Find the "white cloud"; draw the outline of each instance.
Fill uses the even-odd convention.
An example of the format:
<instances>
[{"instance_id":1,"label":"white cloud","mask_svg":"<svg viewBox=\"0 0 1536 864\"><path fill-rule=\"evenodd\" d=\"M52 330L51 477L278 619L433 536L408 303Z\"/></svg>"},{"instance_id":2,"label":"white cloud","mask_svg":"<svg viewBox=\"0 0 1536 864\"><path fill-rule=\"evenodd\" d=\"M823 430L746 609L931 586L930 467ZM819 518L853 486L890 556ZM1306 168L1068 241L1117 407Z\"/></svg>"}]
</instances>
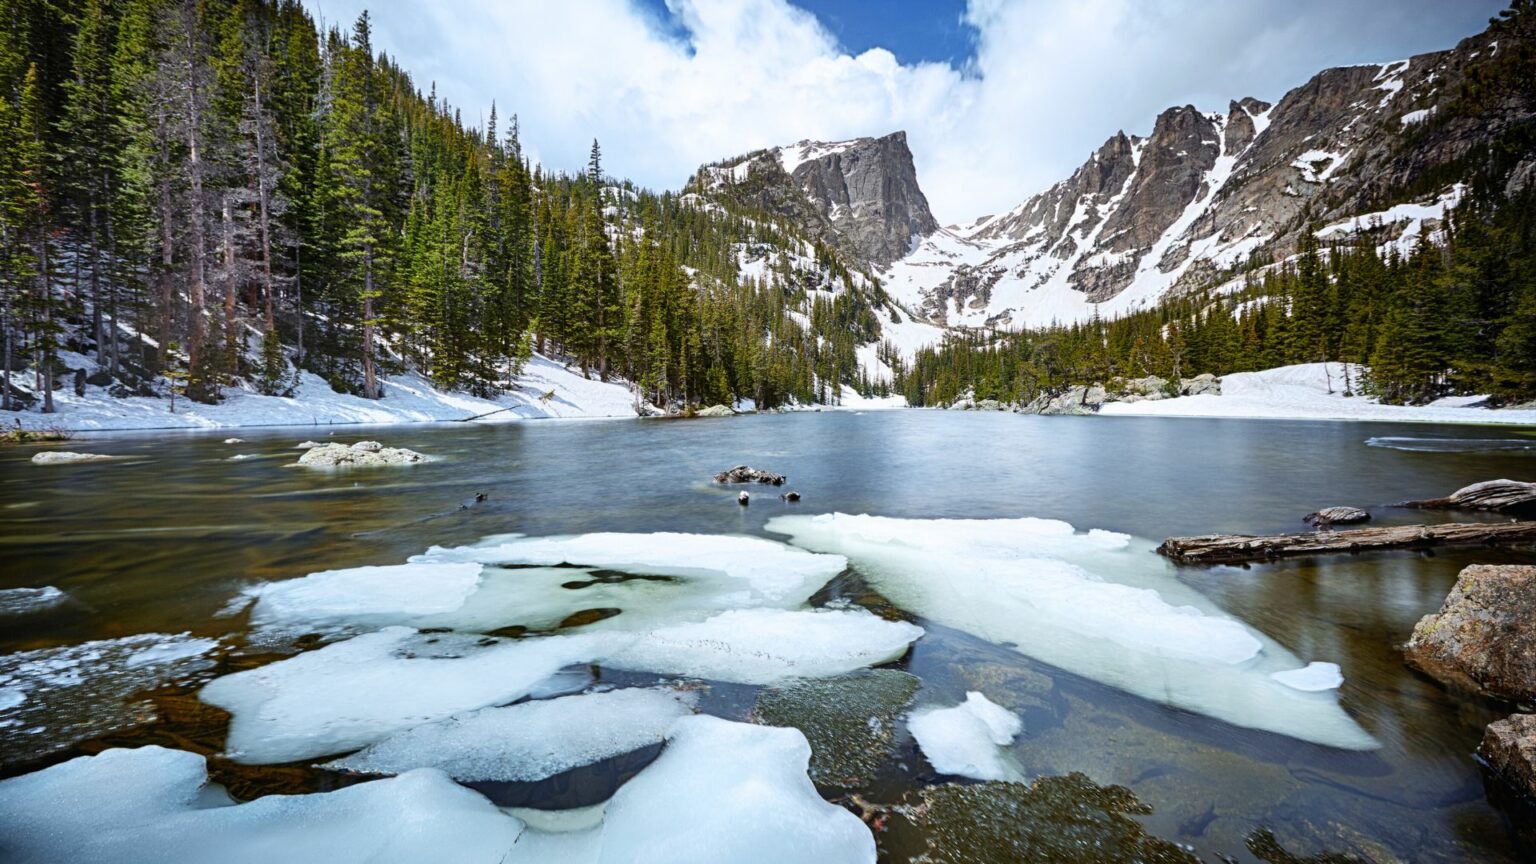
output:
<instances>
[{"instance_id":1,"label":"white cloud","mask_svg":"<svg viewBox=\"0 0 1536 864\"><path fill-rule=\"evenodd\" d=\"M495 98L502 115L520 114L525 146L546 165L573 170L583 165L592 137L601 140L608 170L655 188L678 188L701 163L802 138L837 139L907 129L923 188L942 223L1007 209L1065 175L1116 129L1145 134L1163 107L1191 102L1206 110L1225 110L1229 99L1252 95L1272 101L1325 65L1385 60L1452 45L1504 4L1495 0L1311 0L1210 3L1193 0L971 0L964 19L978 30L977 54L963 72L941 63L903 64L881 47L852 56L812 15L782 0L667 0L674 18L669 27L631 0L454 0L450 2L307 0L315 14L346 27L365 6L374 11L376 45L394 55L424 89L431 83L473 123Z\"/></svg>"}]
</instances>

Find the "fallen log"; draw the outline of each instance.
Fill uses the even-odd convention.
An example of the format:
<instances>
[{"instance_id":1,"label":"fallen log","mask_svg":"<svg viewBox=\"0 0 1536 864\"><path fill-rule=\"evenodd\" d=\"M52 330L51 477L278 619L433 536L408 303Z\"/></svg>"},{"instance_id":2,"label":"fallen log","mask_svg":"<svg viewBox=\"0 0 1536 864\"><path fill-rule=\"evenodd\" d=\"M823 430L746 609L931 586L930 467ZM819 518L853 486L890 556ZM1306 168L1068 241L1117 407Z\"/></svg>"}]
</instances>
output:
<instances>
[{"instance_id":1,"label":"fallen log","mask_svg":"<svg viewBox=\"0 0 1536 864\"><path fill-rule=\"evenodd\" d=\"M1168 539L1156 549L1159 554L1184 564L1229 564L1267 561L1282 558L1337 553L1349 553L1400 548L1425 548L1439 546L1473 546L1536 542L1536 521L1454 523L1377 527L1337 531L1323 531L1267 536L1237 535L1213 535Z\"/></svg>"},{"instance_id":2,"label":"fallen log","mask_svg":"<svg viewBox=\"0 0 1536 864\"><path fill-rule=\"evenodd\" d=\"M1439 498L1405 502L1399 506L1423 509L1451 509L1497 511L1536 507L1536 484L1505 479L1479 482L1462 488L1443 498Z\"/></svg>"}]
</instances>

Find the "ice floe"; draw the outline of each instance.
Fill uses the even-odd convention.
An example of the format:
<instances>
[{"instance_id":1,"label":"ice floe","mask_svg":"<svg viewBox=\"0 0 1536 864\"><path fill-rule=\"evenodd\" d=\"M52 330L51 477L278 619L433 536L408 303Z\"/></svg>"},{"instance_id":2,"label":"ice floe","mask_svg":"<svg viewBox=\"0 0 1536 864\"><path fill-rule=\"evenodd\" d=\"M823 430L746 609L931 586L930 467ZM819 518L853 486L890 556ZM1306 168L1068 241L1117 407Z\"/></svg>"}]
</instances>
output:
<instances>
[{"instance_id":1,"label":"ice floe","mask_svg":"<svg viewBox=\"0 0 1536 864\"><path fill-rule=\"evenodd\" d=\"M788 609L799 605L847 566L842 556L816 554L763 538L666 533L650 534L601 533L558 537L496 536L471 546L433 548L401 565L334 570L252 588L245 592L256 600L251 622L264 634L377 628L392 625L485 632L515 625L541 630L570 625L570 617L587 610L621 610L621 615L598 622L596 629L640 630L681 621L699 620L729 609L764 606Z\"/></svg>"},{"instance_id":2,"label":"ice floe","mask_svg":"<svg viewBox=\"0 0 1536 864\"><path fill-rule=\"evenodd\" d=\"M1336 663L1315 661L1302 668L1271 673L1270 678L1292 689L1307 692L1334 690L1341 686L1344 680L1340 668Z\"/></svg>"},{"instance_id":3,"label":"ice floe","mask_svg":"<svg viewBox=\"0 0 1536 864\"><path fill-rule=\"evenodd\" d=\"M449 633L425 635L407 627L390 627L271 664L216 679L201 690L201 700L233 713L226 748L236 761L259 764L278 763L342 753L366 746L403 730L462 712L518 700L568 665L586 662L604 652L604 643L595 635L556 636L512 641Z\"/></svg>"},{"instance_id":4,"label":"ice floe","mask_svg":"<svg viewBox=\"0 0 1536 864\"><path fill-rule=\"evenodd\" d=\"M68 595L53 585L35 588L17 588L0 590L0 615L11 615L29 613L53 607L64 601Z\"/></svg>"},{"instance_id":5,"label":"ice floe","mask_svg":"<svg viewBox=\"0 0 1536 864\"><path fill-rule=\"evenodd\" d=\"M273 795L236 805L216 787L208 786L204 758L192 753L153 746L136 749L113 749L0 782L0 847L11 864L34 862L223 862L322 861L333 864L450 860L472 864L519 860L507 857L524 826L476 793L456 785L439 771L423 770L330 792L306 795Z\"/></svg>"},{"instance_id":6,"label":"ice floe","mask_svg":"<svg viewBox=\"0 0 1536 864\"><path fill-rule=\"evenodd\" d=\"M674 721L691 713L691 694L673 690L635 688L575 695L478 710L398 733L346 758L330 763L329 767L369 773L397 774L418 767L435 767L462 781L534 781L662 742Z\"/></svg>"},{"instance_id":7,"label":"ice floe","mask_svg":"<svg viewBox=\"0 0 1536 864\"><path fill-rule=\"evenodd\" d=\"M1411 452L1447 453L1513 451L1520 452L1536 451L1536 438L1511 438L1495 439L1400 437L1385 436L1368 438L1365 442L1367 446Z\"/></svg>"},{"instance_id":8,"label":"ice floe","mask_svg":"<svg viewBox=\"0 0 1536 864\"><path fill-rule=\"evenodd\" d=\"M982 780L1023 780L1022 773L1013 759L1003 750L1023 729L1022 720L1015 714L989 700L982 693L971 691L961 705L945 708L930 707L914 711L908 721L908 728L926 758L938 772Z\"/></svg>"},{"instance_id":9,"label":"ice floe","mask_svg":"<svg viewBox=\"0 0 1536 864\"><path fill-rule=\"evenodd\" d=\"M1341 748L1370 749L1377 744L1333 699L1299 692L1270 679L1268 674L1300 667L1292 653L1228 615L1173 577L1171 566L1151 554L1151 544L1107 531L1076 532L1067 523L1042 519L934 520L828 514L776 517L766 526L808 549L843 554L889 599L906 609L1072 672L1153 700L1229 722Z\"/></svg>"},{"instance_id":10,"label":"ice floe","mask_svg":"<svg viewBox=\"0 0 1536 864\"><path fill-rule=\"evenodd\" d=\"M873 837L856 816L821 799L806 774L809 746L797 730L741 724L702 715L675 720L664 753L602 806L567 812L503 811L435 769L426 768L325 793L268 796L238 805L208 780L205 761L196 754L157 747L109 750L0 782L0 846L9 862L227 862L316 861L338 864L441 860L519 864L684 864L729 861L745 864L870 864L876 859Z\"/></svg>"},{"instance_id":11,"label":"ice floe","mask_svg":"<svg viewBox=\"0 0 1536 864\"><path fill-rule=\"evenodd\" d=\"M838 864L876 861L876 848L868 828L852 813L822 800L806 773L811 751L804 735L795 729L750 725L702 715L677 720L660 757L616 793L607 806L597 860L601 864L714 864L726 861L742 864Z\"/></svg>"},{"instance_id":12,"label":"ice floe","mask_svg":"<svg viewBox=\"0 0 1536 864\"><path fill-rule=\"evenodd\" d=\"M797 677L828 677L895 660L924 632L922 628L906 622L885 620L863 610L803 610L747 609L724 612L704 621L653 629L604 659L605 664L626 669L664 673L746 684L769 684Z\"/></svg>"},{"instance_id":13,"label":"ice floe","mask_svg":"<svg viewBox=\"0 0 1536 864\"><path fill-rule=\"evenodd\" d=\"M715 591L718 603L785 606L800 603L846 567L846 560L840 556L810 553L769 539L729 535L706 535L662 532L658 533L594 533L570 536L540 537L501 536L488 538L477 545L451 548L435 547L410 561L464 561L508 565L571 565L669 577L700 583Z\"/></svg>"},{"instance_id":14,"label":"ice floe","mask_svg":"<svg viewBox=\"0 0 1536 864\"><path fill-rule=\"evenodd\" d=\"M21 761L148 719L151 713L146 703L132 698L138 693L210 668L213 663L206 655L219 644L213 639L195 638L188 635L142 634L123 638L0 655L0 761Z\"/></svg>"}]
</instances>

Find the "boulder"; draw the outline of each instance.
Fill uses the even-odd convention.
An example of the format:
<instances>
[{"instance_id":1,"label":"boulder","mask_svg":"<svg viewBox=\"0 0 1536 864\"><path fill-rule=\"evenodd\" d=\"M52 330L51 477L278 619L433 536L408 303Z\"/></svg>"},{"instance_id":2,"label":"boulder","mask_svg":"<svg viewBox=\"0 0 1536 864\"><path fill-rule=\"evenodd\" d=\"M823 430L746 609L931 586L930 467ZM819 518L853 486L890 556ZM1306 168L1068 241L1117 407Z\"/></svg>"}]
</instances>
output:
<instances>
[{"instance_id":1,"label":"boulder","mask_svg":"<svg viewBox=\"0 0 1536 864\"><path fill-rule=\"evenodd\" d=\"M1523 796L1536 801L1536 714L1516 714L1491 724L1487 727L1478 752L1494 772Z\"/></svg>"},{"instance_id":2,"label":"boulder","mask_svg":"<svg viewBox=\"0 0 1536 864\"><path fill-rule=\"evenodd\" d=\"M1439 612L1421 618L1404 650L1409 664L1450 686L1500 699L1536 704L1536 565L1473 565L1464 569Z\"/></svg>"},{"instance_id":3,"label":"boulder","mask_svg":"<svg viewBox=\"0 0 1536 864\"><path fill-rule=\"evenodd\" d=\"M318 442L312 441L305 441L298 445L297 444L295 449L307 450L322 446L324 446Z\"/></svg>"},{"instance_id":4,"label":"boulder","mask_svg":"<svg viewBox=\"0 0 1536 864\"><path fill-rule=\"evenodd\" d=\"M703 408L694 413L696 417L726 417L733 416L735 413L730 407L718 404Z\"/></svg>"},{"instance_id":5,"label":"boulder","mask_svg":"<svg viewBox=\"0 0 1536 864\"><path fill-rule=\"evenodd\" d=\"M1323 508L1304 517L1304 522L1315 527L1321 528L1336 524L1355 524L1367 521L1371 518L1369 513L1363 509L1352 507L1338 506L1334 507Z\"/></svg>"},{"instance_id":6,"label":"boulder","mask_svg":"<svg viewBox=\"0 0 1536 864\"><path fill-rule=\"evenodd\" d=\"M1184 396L1207 395L1221 395L1221 386L1220 379L1208 372L1189 379L1181 379L1180 394Z\"/></svg>"},{"instance_id":7,"label":"boulder","mask_svg":"<svg viewBox=\"0 0 1536 864\"><path fill-rule=\"evenodd\" d=\"M43 465L72 464L107 461L117 458L109 455L63 451L47 451L35 454L30 461L34 464Z\"/></svg>"},{"instance_id":8,"label":"boulder","mask_svg":"<svg viewBox=\"0 0 1536 864\"><path fill-rule=\"evenodd\" d=\"M718 483L758 483L772 485L782 485L787 479L784 475L758 470L745 465L740 465L714 475L714 480Z\"/></svg>"},{"instance_id":9,"label":"boulder","mask_svg":"<svg viewBox=\"0 0 1536 864\"><path fill-rule=\"evenodd\" d=\"M1160 377L1153 375L1142 378L1126 379L1117 379L1111 383L1114 396L1119 398L1111 401L1131 401L1154 400L1166 398L1168 381Z\"/></svg>"},{"instance_id":10,"label":"boulder","mask_svg":"<svg viewBox=\"0 0 1536 864\"><path fill-rule=\"evenodd\" d=\"M234 437L225 439L223 443L227 445L233 445L237 444L244 443L243 439L235 438Z\"/></svg>"},{"instance_id":11,"label":"boulder","mask_svg":"<svg viewBox=\"0 0 1536 864\"><path fill-rule=\"evenodd\" d=\"M801 497L800 493L793 491L789 491L784 493L780 496L784 501L793 503L800 501Z\"/></svg>"},{"instance_id":12,"label":"boulder","mask_svg":"<svg viewBox=\"0 0 1536 864\"><path fill-rule=\"evenodd\" d=\"M742 506L748 506L750 502L750 494L746 491L741 491L738 496L738 503Z\"/></svg>"},{"instance_id":13,"label":"boulder","mask_svg":"<svg viewBox=\"0 0 1536 864\"><path fill-rule=\"evenodd\" d=\"M402 448L385 447L377 442L363 441L350 446L338 443L321 444L307 449L299 458L297 465L314 468L365 467L412 464L427 461L427 457L417 452Z\"/></svg>"}]
</instances>

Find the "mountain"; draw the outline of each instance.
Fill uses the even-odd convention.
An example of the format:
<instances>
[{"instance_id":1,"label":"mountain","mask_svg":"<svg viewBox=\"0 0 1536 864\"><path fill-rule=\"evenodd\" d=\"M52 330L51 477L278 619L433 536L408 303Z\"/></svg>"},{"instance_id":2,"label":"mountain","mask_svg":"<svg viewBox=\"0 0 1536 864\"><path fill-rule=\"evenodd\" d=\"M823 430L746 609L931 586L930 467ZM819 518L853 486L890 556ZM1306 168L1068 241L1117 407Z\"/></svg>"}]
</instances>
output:
<instances>
[{"instance_id":1,"label":"mountain","mask_svg":"<svg viewBox=\"0 0 1536 864\"><path fill-rule=\"evenodd\" d=\"M1306 230L1333 237L1382 223L1407 224L1395 240L1409 246L1427 220L1431 227L1459 197L1473 157L1505 143L1536 115L1536 88L1528 87L1522 59L1532 49L1527 36L1490 31L1464 40L1454 48L1385 64L1326 69L1273 105L1251 98L1232 102L1225 113L1204 113L1191 106L1169 108L1158 117L1149 137L1114 134L1071 176L1004 213L932 232L910 253L876 273L894 300L939 324L1014 328L1113 316L1148 307L1167 295L1211 283L1248 265L1270 263L1291 254ZM1536 174L1536 153L1520 144L1502 180L1514 188Z\"/></svg>"},{"instance_id":2,"label":"mountain","mask_svg":"<svg viewBox=\"0 0 1536 864\"><path fill-rule=\"evenodd\" d=\"M793 145L762 150L700 168L686 189L717 201L775 215L793 221L815 239L821 240L860 264L886 266L910 252L917 240L939 229L920 186L904 132L898 131L880 138L861 138L838 142L802 141Z\"/></svg>"}]
</instances>

